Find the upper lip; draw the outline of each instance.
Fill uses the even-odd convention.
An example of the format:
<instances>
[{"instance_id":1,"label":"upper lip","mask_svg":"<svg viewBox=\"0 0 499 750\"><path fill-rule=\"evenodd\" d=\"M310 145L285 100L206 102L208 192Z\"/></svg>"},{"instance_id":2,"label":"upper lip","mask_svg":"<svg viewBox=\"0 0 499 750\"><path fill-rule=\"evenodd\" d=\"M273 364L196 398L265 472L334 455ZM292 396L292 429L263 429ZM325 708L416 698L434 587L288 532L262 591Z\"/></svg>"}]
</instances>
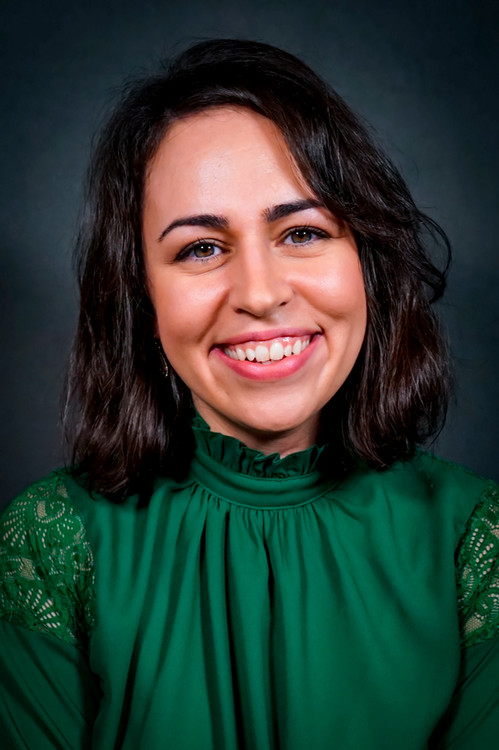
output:
<instances>
[{"instance_id":1,"label":"upper lip","mask_svg":"<svg viewBox=\"0 0 499 750\"><path fill-rule=\"evenodd\" d=\"M254 341L264 341L288 337L296 337L311 336L321 332L318 330L313 330L298 327L294 328L284 328L256 331L251 331L234 336L223 340L218 346L229 346Z\"/></svg>"}]
</instances>

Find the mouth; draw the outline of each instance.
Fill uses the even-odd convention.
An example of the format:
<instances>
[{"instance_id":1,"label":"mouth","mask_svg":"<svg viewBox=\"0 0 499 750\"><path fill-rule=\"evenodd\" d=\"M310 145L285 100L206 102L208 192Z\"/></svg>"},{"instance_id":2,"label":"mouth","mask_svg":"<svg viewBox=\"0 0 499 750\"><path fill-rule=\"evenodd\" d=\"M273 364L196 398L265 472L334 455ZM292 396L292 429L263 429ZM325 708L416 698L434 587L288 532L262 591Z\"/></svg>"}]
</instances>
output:
<instances>
[{"instance_id":1,"label":"mouth","mask_svg":"<svg viewBox=\"0 0 499 750\"><path fill-rule=\"evenodd\" d=\"M256 381L278 381L293 376L301 370L313 356L322 337L322 332L305 333L301 331L296 331L296 335L273 335L269 332L269 338L265 338L264 332L254 334L254 338L247 340L239 338L232 342L226 342L213 348L213 354L240 377Z\"/></svg>"},{"instance_id":2,"label":"mouth","mask_svg":"<svg viewBox=\"0 0 499 750\"><path fill-rule=\"evenodd\" d=\"M311 334L302 336L290 336L278 337L267 340L242 342L236 345L221 347L224 353L233 360L241 362L248 361L267 365L282 360L286 358L300 355L311 343L313 336Z\"/></svg>"}]
</instances>

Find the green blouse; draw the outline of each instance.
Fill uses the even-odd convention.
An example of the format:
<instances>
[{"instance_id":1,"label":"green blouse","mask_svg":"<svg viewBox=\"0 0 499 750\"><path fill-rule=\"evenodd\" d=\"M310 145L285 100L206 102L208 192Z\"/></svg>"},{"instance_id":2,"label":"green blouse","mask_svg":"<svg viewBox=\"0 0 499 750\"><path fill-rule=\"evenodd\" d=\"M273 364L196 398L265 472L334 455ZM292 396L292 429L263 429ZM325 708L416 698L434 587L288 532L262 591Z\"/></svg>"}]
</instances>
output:
<instances>
[{"instance_id":1,"label":"green blouse","mask_svg":"<svg viewBox=\"0 0 499 750\"><path fill-rule=\"evenodd\" d=\"M251 450L231 438L211 433L200 419L195 420L196 453L186 480L159 477L147 506L130 496L121 506L90 495L63 469L27 489L4 513L0 527L0 747L44 750L57 748L201 750L411 750L451 748L473 750L498 746L499 726L499 489L474 474L424 453L381 474L359 465L354 471L338 470L334 479L322 469L330 457L318 447L281 459Z\"/></svg>"}]
</instances>

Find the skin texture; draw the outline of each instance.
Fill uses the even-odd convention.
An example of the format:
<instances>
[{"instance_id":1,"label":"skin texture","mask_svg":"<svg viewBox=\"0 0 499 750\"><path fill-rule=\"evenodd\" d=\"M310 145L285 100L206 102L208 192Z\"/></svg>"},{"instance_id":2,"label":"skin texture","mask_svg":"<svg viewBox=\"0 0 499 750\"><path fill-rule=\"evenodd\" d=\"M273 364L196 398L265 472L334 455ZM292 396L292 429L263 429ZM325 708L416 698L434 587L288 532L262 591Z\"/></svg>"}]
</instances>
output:
<instances>
[{"instance_id":1,"label":"skin texture","mask_svg":"<svg viewBox=\"0 0 499 750\"><path fill-rule=\"evenodd\" d=\"M191 390L195 406L213 430L238 438L247 445L267 453L276 452L282 456L309 447L316 439L320 411L345 381L359 354L366 328L366 301L360 262L352 234L324 206L293 205L300 201L315 201L315 197L299 173L279 130L266 118L241 108L212 109L178 121L169 129L148 170L143 221L145 260L151 298L156 312L156 330L169 362ZM257 341L295 335L311 342L302 353L268 364L234 361L224 352L228 342L234 347L256 346ZM176 224L189 218L191 225Z\"/></svg>"}]
</instances>

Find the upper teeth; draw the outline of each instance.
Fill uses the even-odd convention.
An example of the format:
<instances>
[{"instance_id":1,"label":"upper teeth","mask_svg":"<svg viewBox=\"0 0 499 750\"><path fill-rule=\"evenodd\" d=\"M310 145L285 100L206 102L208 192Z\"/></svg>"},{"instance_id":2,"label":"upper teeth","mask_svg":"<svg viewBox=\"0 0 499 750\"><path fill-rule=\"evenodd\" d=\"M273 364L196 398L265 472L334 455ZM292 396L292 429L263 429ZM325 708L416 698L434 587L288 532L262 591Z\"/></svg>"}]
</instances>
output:
<instances>
[{"instance_id":1,"label":"upper teeth","mask_svg":"<svg viewBox=\"0 0 499 750\"><path fill-rule=\"evenodd\" d=\"M310 344L311 336L305 336L301 337L284 337L270 341L260 342L252 342L224 348L224 353L234 359L242 361L245 360L261 362L277 361L289 356L299 354Z\"/></svg>"}]
</instances>

